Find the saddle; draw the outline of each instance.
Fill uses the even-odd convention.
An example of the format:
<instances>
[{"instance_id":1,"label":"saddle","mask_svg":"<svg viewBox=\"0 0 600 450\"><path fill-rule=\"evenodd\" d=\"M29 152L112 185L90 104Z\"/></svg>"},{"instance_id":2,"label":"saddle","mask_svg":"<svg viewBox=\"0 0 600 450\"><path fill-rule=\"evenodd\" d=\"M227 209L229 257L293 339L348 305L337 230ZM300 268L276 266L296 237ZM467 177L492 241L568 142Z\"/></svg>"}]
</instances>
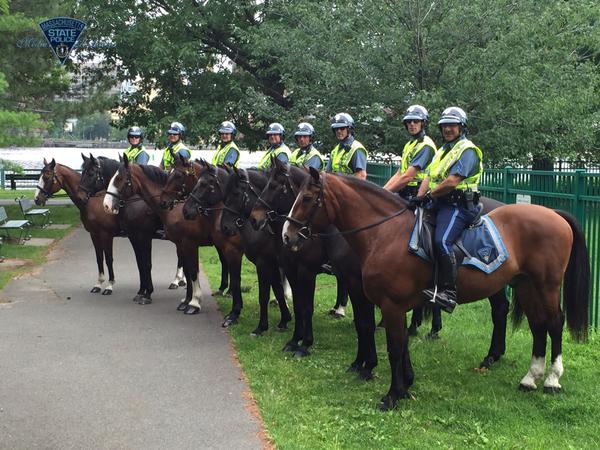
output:
<instances>
[{"instance_id":1,"label":"saddle","mask_svg":"<svg viewBox=\"0 0 600 450\"><path fill-rule=\"evenodd\" d=\"M486 215L481 216L483 206L479 205L479 212L473 221L464 231L454 244L454 252L458 265L468 265L476 268L487 274L492 273L501 266L508 257L508 253L504 244L502 238L492 220ZM415 211L416 221L409 240L409 251L429 262L435 261L433 240L435 225L435 215L429 210L418 207Z\"/></svg>"}]
</instances>

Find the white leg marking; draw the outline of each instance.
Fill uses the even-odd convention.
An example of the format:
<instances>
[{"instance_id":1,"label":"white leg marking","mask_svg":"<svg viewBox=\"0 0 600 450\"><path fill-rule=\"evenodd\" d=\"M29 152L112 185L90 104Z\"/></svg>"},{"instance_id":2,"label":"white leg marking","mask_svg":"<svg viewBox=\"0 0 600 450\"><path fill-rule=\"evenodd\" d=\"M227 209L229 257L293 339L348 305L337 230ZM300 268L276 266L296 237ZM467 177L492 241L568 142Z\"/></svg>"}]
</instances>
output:
<instances>
[{"instance_id":1,"label":"white leg marking","mask_svg":"<svg viewBox=\"0 0 600 450\"><path fill-rule=\"evenodd\" d=\"M197 277L195 281L193 283L193 291L192 298L189 304L189 305L197 307L201 310L201 300L202 296L201 287L199 282L199 278Z\"/></svg>"},{"instance_id":2,"label":"white leg marking","mask_svg":"<svg viewBox=\"0 0 600 450\"><path fill-rule=\"evenodd\" d=\"M345 307L340 305L336 310L335 308L335 314L342 317L345 317Z\"/></svg>"},{"instance_id":3,"label":"white leg marking","mask_svg":"<svg viewBox=\"0 0 600 450\"><path fill-rule=\"evenodd\" d=\"M560 377L563 375L564 371L562 360L562 356L560 353L555 360L551 365L548 375L544 383L544 388L554 388L561 389L561 386L559 382Z\"/></svg>"},{"instance_id":4,"label":"white leg marking","mask_svg":"<svg viewBox=\"0 0 600 450\"><path fill-rule=\"evenodd\" d=\"M183 267L178 267L174 278L172 282L170 283L173 284L178 285L181 280L184 280L184 276Z\"/></svg>"},{"instance_id":5,"label":"white leg marking","mask_svg":"<svg viewBox=\"0 0 600 450\"><path fill-rule=\"evenodd\" d=\"M531 362L529 370L527 374L523 378L520 383L522 385L533 389L537 389L536 381L541 379L544 375L545 367L545 357L537 357L533 356Z\"/></svg>"},{"instance_id":6,"label":"white leg marking","mask_svg":"<svg viewBox=\"0 0 600 450\"><path fill-rule=\"evenodd\" d=\"M99 272L97 282L98 283L94 285L94 287L101 288L102 284L105 280L105 276L103 272Z\"/></svg>"},{"instance_id":7,"label":"white leg marking","mask_svg":"<svg viewBox=\"0 0 600 450\"><path fill-rule=\"evenodd\" d=\"M292 301L293 299L293 295L290 284L289 283L286 277L282 274L282 282L284 290L284 297L287 302L287 300Z\"/></svg>"},{"instance_id":8,"label":"white leg marking","mask_svg":"<svg viewBox=\"0 0 600 450\"><path fill-rule=\"evenodd\" d=\"M104 197L103 204L104 208L107 213L118 214L118 210L119 210L118 206L116 202L116 198L112 195L108 195L108 191L113 194L118 195L118 191L114 185L114 181L116 177L118 172L111 178L107 191L107 193Z\"/></svg>"}]
</instances>

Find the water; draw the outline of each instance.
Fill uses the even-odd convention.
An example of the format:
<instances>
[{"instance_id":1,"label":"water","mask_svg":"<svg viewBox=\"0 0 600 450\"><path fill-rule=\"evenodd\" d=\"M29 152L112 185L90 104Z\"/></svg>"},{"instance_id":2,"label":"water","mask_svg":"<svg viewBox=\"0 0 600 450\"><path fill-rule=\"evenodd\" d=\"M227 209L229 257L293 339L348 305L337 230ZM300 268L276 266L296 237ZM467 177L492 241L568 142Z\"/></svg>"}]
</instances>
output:
<instances>
[{"instance_id":1,"label":"water","mask_svg":"<svg viewBox=\"0 0 600 450\"><path fill-rule=\"evenodd\" d=\"M67 166L77 170L81 168L82 160L81 153L89 156L90 152L95 156L105 156L110 158L117 159L124 149L104 148L97 148L91 149L87 148L59 147L38 147L36 148L0 148L0 159L8 160L20 164L24 169L33 170L42 170L44 157L49 161L54 158L56 162ZM264 152L260 151L251 153L247 151L242 151L240 157L240 168L256 167ZM215 150L192 150L192 158L203 158L210 162L215 154ZM148 150L151 160L150 164L159 166L162 156L162 151Z\"/></svg>"}]
</instances>

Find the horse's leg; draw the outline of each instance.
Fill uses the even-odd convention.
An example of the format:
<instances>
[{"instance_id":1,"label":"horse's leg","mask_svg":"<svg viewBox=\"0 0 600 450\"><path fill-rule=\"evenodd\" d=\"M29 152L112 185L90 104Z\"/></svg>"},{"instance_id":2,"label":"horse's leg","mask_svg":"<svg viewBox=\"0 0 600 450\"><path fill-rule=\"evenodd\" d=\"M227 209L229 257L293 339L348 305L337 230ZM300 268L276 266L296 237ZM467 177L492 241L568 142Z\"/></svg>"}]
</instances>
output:
<instances>
[{"instance_id":1,"label":"horse's leg","mask_svg":"<svg viewBox=\"0 0 600 450\"><path fill-rule=\"evenodd\" d=\"M104 267L104 258L103 253L102 240L100 236L96 234L90 234L93 244L95 252L97 265L98 269L98 277L97 284L94 285L90 292L93 293L97 293L101 291L102 284L105 280Z\"/></svg>"},{"instance_id":2,"label":"horse's leg","mask_svg":"<svg viewBox=\"0 0 600 450\"><path fill-rule=\"evenodd\" d=\"M133 299L134 302L138 303L141 299L144 293L144 284L143 267L144 263L142 259L143 257L141 247L139 243L139 239L132 234L131 233L128 237L133 248L136 259L136 263L138 270L140 284L137 294Z\"/></svg>"},{"instance_id":3,"label":"horse's leg","mask_svg":"<svg viewBox=\"0 0 600 450\"><path fill-rule=\"evenodd\" d=\"M152 238L154 231L150 234L141 234L141 240L142 267L143 273L143 287L144 293L138 303L142 305L152 304L151 294L153 293L153 286L151 273L152 265Z\"/></svg>"},{"instance_id":4,"label":"horse's leg","mask_svg":"<svg viewBox=\"0 0 600 450\"><path fill-rule=\"evenodd\" d=\"M192 242L186 242L184 245L184 258L183 262L188 274L187 279L187 289L190 299L188 307L185 311L185 315L191 315L198 314L201 309L202 292L199 282L199 264L198 255L198 246Z\"/></svg>"},{"instance_id":5,"label":"horse's leg","mask_svg":"<svg viewBox=\"0 0 600 450\"><path fill-rule=\"evenodd\" d=\"M273 265L271 275L271 286L280 310L280 321L277 326L278 330L287 330L287 324L291 321L292 317L287 304L286 297L286 286L291 290L289 283L278 265Z\"/></svg>"},{"instance_id":6,"label":"horse's leg","mask_svg":"<svg viewBox=\"0 0 600 450\"><path fill-rule=\"evenodd\" d=\"M217 291L212 293L213 296L220 296L224 294L228 286L229 280L229 272L227 260L223 252L219 247L215 246L218 254L221 266L221 278L220 285Z\"/></svg>"},{"instance_id":7,"label":"horse's leg","mask_svg":"<svg viewBox=\"0 0 600 450\"><path fill-rule=\"evenodd\" d=\"M442 328L442 320L441 307L436 304L435 305L431 305L432 327L430 331L427 335L427 339L439 339L439 332Z\"/></svg>"},{"instance_id":8,"label":"horse's leg","mask_svg":"<svg viewBox=\"0 0 600 450\"><path fill-rule=\"evenodd\" d=\"M301 310L303 325L303 331L302 342L298 349L294 353L294 357L305 357L309 355L309 348L314 344L314 337L312 321L314 310L314 297L317 273L312 271L304 266L299 264L298 269L298 277L297 281L299 286L299 292L301 296L302 309Z\"/></svg>"},{"instance_id":9,"label":"horse's leg","mask_svg":"<svg viewBox=\"0 0 600 450\"><path fill-rule=\"evenodd\" d=\"M176 273L174 278L169 285L168 289L171 290L177 289L181 286L185 286L186 284L185 276L183 268L183 265L180 258L178 256L178 260Z\"/></svg>"},{"instance_id":10,"label":"horse's leg","mask_svg":"<svg viewBox=\"0 0 600 450\"><path fill-rule=\"evenodd\" d=\"M352 303L355 328L357 333L358 349L356 358L347 371L354 372L358 372L359 379L365 380L369 380L373 379L372 370L378 364L375 341L375 310L374 306L365 296L360 277L349 281L350 299Z\"/></svg>"},{"instance_id":11,"label":"horse's leg","mask_svg":"<svg viewBox=\"0 0 600 450\"><path fill-rule=\"evenodd\" d=\"M232 297L232 311L226 315L222 324L223 327L228 327L231 325L236 323L241 313L243 306L243 301L241 293L241 276L242 254L241 252L234 248L224 249L224 252L229 270L230 278L230 290Z\"/></svg>"},{"instance_id":12,"label":"horse's leg","mask_svg":"<svg viewBox=\"0 0 600 450\"><path fill-rule=\"evenodd\" d=\"M337 282L337 290L336 303L334 307L329 311L329 314L336 318L340 318L345 317L345 309L347 305L348 301L348 287L345 280L343 276L335 272L334 271Z\"/></svg>"},{"instance_id":13,"label":"horse's leg","mask_svg":"<svg viewBox=\"0 0 600 450\"><path fill-rule=\"evenodd\" d=\"M268 262L264 261L263 258L258 258L256 262L256 269L259 286L259 324L251 334L253 336L259 336L268 329L268 307L272 273L271 272Z\"/></svg>"},{"instance_id":14,"label":"horse's leg","mask_svg":"<svg viewBox=\"0 0 600 450\"><path fill-rule=\"evenodd\" d=\"M192 296L191 289L191 284L186 281L186 296L182 297L177 307L177 311L186 311L187 308ZM177 255L178 261L178 273L181 268L182 275L185 279L187 275L185 272L185 269L182 262L183 258L181 254L182 250L181 246L176 246ZM168 287L171 289L171 286Z\"/></svg>"},{"instance_id":15,"label":"horse's leg","mask_svg":"<svg viewBox=\"0 0 600 450\"><path fill-rule=\"evenodd\" d=\"M297 269L294 265L286 270L286 276L290 284L293 294L294 324L294 329L293 334L289 341L285 345L283 349L284 352L295 352L298 350L300 341L303 337L303 329L304 329L302 309L302 301L303 303L302 293L298 282Z\"/></svg>"},{"instance_id":16,"label":"horse's leg","mask_svg":"<svg viewBox=\"0 0 600 450\"><path fill-rule=\"evenodd\" d=\"M391 371L391 384L388 392L380 401L379 408L383 411L394 409L399 399L408 398L410 397L408 390L413 381L414 377L408 351L408 339L406 331L406 313L400 310L400 308L389 299L385 299L381 304L382 312L385 318L385 325L388 355Z\"/></svg>"},{"instance_id":17,"label":"horse's leg","mask_svg":"<svg viewBox=\"0 0 600 450\"><path fill-rule=\"evenodd\" d=\"M548 375L544 383L544 393L557 393L561 391L561 387L559 380L564 371L562 361L562 336L564 321L564 316L561 312L559 316L550 321L547 329L551 339L551 365L549 369Z\"/></svg>"},{"instance_id":18,"label":"horse's leg","mask_svg":"<svg viewBox=\"0 0 600 450\"><path fill-rule=\"evenodd\" d=\"M104 290L103 289L102 295L111 295L115 281L113 263L113 237L109 235L105 234L102 238L102 246L104 249L104 253L109 276L108 284Z\"/></svg>"},{"instance_id":19,"label":"horse's leg","mask_svg":"<svg viewBox=\"0 0 600 450\"><path fill-rule=\"evenodd\" d=\"M421 326L423 318L423 307L417 307L412 310L411 321L408 330L408 336L417 336L418 332L418 327Z\"/></svg>"},{"instance_id":20,"label":"horse's leg","mask_svg":"<svg viewBox=\"0 0 600 450\"><path fill-rule=\"evenodd\" d=\"M509 309L509 303L506 294L506 289L504 288L498 292L489 297L493 326L492 336L490 346L487 355L479 365L479 369L489 369L494 362L498 361L505 352L506 342L506 335L507 317Z\"/></svg>"}]
</instances>

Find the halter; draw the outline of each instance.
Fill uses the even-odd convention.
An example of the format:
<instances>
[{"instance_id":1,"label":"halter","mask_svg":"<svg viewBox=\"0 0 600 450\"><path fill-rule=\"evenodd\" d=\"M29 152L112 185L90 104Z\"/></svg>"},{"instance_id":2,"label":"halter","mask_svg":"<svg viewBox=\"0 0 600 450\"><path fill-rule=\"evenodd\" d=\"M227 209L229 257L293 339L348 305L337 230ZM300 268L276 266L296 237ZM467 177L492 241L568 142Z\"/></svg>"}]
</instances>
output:
<instances>
[{"instance_id":1,"label":"halter","mask_svg":"<svg viewBox=\"0 0 600 450\"><path fill-rule=\"evenodd\" d=\"M46 199L48 199L54 194L49 192L44 188L45 187L39 185L39 182L37 186L36 184L36 188L38 189L45 195ZM51 182L53 185L55 181L59 183L60 185L60 183L56 175L56 169L54 168L52 172L52 177Z\"/></svg>"},{"instance_id":2,"label":"halter","mask_svg":"<svg viewBox=\"0 0 600 450\"><path fill-rule=\"evenodd\" d=\"M84 203L87 203L91 197L95 196L98 192L102 190L102 188L96 190L97 186L104 186L104 178L102 174L102 168L101 163L99 159L97 159L97 164L96 166L98 169L97 175L95 180L95 184L94 188L88 188L80 183L78 188L86 194L85 198Z\"/></svg>"},{"instance_id":3,"label":"halter","mask_svg":"<svg viewBox=\"0 0 600 450\"><path fill-rule=\"evenodd\" d=\"M213 211L224 210L228 210L227 206L219 207L206 207L201 204L205 201L198 196L192 190L188 195L196 204L196 209L199 214L207 217ZM223 190L217 175L216 170L214 174L210 170L206 173L211 176L215 179L215 184L219 189L222 198L224 198ZM232 212L236 213L235 211Z\"/></svg>"},{"instance_id":4,"label":"halter","mask_svg":"<svg viewBox=\"0 0 600 450\"><path fill-rule=\"evenodd\" d=\"M185 180L181 185L178 191L175 192L176 199L170 201L170 208L172 209L175 203L179 202L183 202L192 192L187 192ZM182 172L185 177L192 176L196 180L198 180L192 168L184 168L172 167L172 171Z\"/></svg>"},{"instance_id":5,"label":"halter","mask_svg":"<svg viewBox=\"0 0 600 450\"><path fill-rule=\"evenodd\" d=\"M265 214L268 223L274 223L275 221L287 218L286 214L279 214L274 207L270 206L261 196L270 188L268 183L263 190L258 200L261 203L268 209ZM297 197L298 193L290 179L290 175L288 172L282 173L285 177L285 182L284 187L287 186L291 191L293 196ZM264 223L263 227L266 225Z\"/></svg>"},{"instance_id":6,"label":"halter","mask_svg":"<svg viewBox=\"0 0 600 450\"><path fill-rule=\"evenodd\" d=\"M247 208L250 201L250 198L248 194L248 190L256 197L256 201L264 205L267 209L272 209L270 205L263 199L261 197L262 193L259 193L249 179L248 173L245 169L241 169L244 173L247 179L239 179L239 182L247 185L243 192L243 195L241 211L235 211L231 208L226 205L224 209L230 212L236 216L235 225L240 229L244 226L246 220L243 216L244 212ZM269 233L273 234L272 229Z\"/></svg>"},{"instance_id":7,"label":"halter","mask_svg":"<svg viewBox=\"0 0 600 450\"><path fill-rule=\"evenodd\" d=\"M119 208L121 208L125 205L125 201L120 196L119 192L115 193L111 192L107 190L105 195L109 195L116 198L118 200L118 204ZM131 173L129 169L126 169L127 177L125 185L125 187L133 188Z\"/></svg>"}]
</instances>

